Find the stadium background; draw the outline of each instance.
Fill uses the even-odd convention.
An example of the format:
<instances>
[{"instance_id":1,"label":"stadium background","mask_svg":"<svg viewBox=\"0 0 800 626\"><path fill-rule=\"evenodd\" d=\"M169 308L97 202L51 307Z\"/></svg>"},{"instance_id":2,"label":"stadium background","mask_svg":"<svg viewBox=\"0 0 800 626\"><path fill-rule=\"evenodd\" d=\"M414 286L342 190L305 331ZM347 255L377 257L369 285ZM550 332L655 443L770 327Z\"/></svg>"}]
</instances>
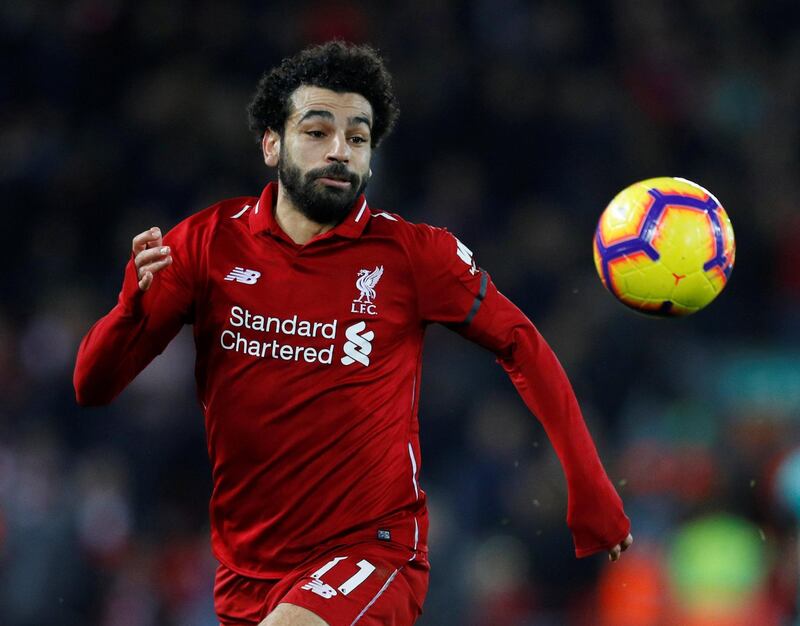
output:
<instances>
[{"instance_id":1,"label":"stadium background","mask_svg":"<svg viewBox=\"0 0 800 626\"><path fill-rule=\"evenodd\" d=\"M258 193L269 176L246 126L245 107L262 71L307 44L336 36L373 43L387 55L402 106L399 127L376 154L370 204L418 221L447 226L475 251L477 260L547 336L570 375L603 458L633 520L636 544L617 565L598 557L577 561L565 525L565 484L551 447L490 355L443 329L433 328L427 340L422 408L423 486L431 496L433 577L421 625L514 626L770 626L796 623L798 464L790 454L797 446L800 387L800 26L795 2L743 0L691 2L471 0L397 3L267 2L72 0L56 3L30 0L0 6L0 150L4 254L0 306L0 624L129 626L213 624L207 518L209 475L201 416L193 395L191 340L185 332L111 407L86 411L75 406L70 378L77 343L92 322L114 304L132 235L156 223L165 228L221 198ZM632 314L606 294L594 274L590 243L597 217L611 197L629 182L657 175L683 175L712 189L726 207L735 227L739 254L729 287L710 308L688 320L659 321Z\"/></svg>"}]
</instances>

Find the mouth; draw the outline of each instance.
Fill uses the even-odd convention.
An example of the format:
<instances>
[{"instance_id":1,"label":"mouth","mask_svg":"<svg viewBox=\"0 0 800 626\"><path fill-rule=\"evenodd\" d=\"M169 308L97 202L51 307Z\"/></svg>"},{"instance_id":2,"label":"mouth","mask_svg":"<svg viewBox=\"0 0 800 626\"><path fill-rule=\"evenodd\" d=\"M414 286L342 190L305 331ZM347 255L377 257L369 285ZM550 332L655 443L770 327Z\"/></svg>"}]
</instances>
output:
<instances>
[{"instance_id":1,"label":"mouth","mask_svg":"<svg viewBox=\"0 0 800 626\"><path fill-rule=\"evenodd\" d=\"M349 180L332 177L327 177L323 176L316 179L321 183L326 186L333 187L341 189L349 189L352 184Z\"/></svg>"}]
</instances>

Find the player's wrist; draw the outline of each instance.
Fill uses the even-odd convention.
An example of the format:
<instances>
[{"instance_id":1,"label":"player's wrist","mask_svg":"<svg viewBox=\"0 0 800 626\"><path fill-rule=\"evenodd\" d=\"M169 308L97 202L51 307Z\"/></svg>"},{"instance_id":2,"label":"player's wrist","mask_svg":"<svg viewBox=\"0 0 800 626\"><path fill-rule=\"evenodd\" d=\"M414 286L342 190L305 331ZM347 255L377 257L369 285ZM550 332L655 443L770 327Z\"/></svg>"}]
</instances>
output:
<instances>
[{"instance_id":1,"label":"player's wrist","mask_svg":"<svg viewBox=\"0 0 800 626\"><path fill-rule=\"evenodd\" d=\"M145 293L139 286L139 280L138 272L135 266L133 253L130 259L126 266L124 276L122 288L119 294L118 302L127 317L138 318L143 315L142 300Z\"/></svg>"}]
</instances>

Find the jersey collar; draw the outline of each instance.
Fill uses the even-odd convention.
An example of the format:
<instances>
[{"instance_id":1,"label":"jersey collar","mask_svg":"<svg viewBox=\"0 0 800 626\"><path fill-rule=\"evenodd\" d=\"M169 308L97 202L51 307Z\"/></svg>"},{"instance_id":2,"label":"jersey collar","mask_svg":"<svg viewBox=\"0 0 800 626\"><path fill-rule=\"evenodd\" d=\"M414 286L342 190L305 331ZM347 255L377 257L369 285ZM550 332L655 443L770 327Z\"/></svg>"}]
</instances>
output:
<instances>
[{"instance_id":1,"label":"jersey collar","mask_svg":"<svg viewBox=\"0 0 800 626\"><path fill-rule=\"evenodd\" d=\"M293 243L290 238L282 229L275 219L272 207L278 192L278 184L272 181L263 190L254 208L250 213L249 224L252 233L264 232L287 240ZM364 194L360 194L356 200L350 212L342 222L329 231L312 239L307 243L334 236L356 239L361 236L370 218L371 214Z\"/></svg>"}]
</instances>

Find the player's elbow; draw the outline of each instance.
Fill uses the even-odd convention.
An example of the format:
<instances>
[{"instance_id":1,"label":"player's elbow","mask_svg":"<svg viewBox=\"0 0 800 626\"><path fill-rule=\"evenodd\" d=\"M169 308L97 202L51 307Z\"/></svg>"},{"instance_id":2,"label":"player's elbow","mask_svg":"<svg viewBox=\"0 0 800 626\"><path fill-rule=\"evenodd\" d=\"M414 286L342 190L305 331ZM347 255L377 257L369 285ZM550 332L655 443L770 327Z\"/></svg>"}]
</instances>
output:
<instances>
[{"instance_id":1,"label":"player's elbow","mask_svg":"<svg viewBox=\"0 0 800 626\"><path fill-rule=\"evenodd\" d=\"M97 407L107 405L112 399L101 394L86 393L76 389L76 401L79 406L84 407Z\"/></svg>"},{"instance_id":2,"label":"player's elbow","mask_svg":"<svg viewBox=\"0 0 800 626\"><path fill-rule=\"evenodd\" d=\"M98 406L102 406L110 403L116 394L107 386L93 380L87 373L83 372L76 368L73 378L73 384L77 404L84 407Z\"/></svg>"},{"instance_id":3,"label":"player's elbow","mask_svg":"<svg viewBox=\"0 0 800 626\"><path fill-rule=\"evenodd\" d=\"M90 407L103 406L109 404L113 398L107 394L99 393L95 390L80 387L76 385L75 388L75 397L78 405L84 407Z\"/></svg>"}]
</instances>

